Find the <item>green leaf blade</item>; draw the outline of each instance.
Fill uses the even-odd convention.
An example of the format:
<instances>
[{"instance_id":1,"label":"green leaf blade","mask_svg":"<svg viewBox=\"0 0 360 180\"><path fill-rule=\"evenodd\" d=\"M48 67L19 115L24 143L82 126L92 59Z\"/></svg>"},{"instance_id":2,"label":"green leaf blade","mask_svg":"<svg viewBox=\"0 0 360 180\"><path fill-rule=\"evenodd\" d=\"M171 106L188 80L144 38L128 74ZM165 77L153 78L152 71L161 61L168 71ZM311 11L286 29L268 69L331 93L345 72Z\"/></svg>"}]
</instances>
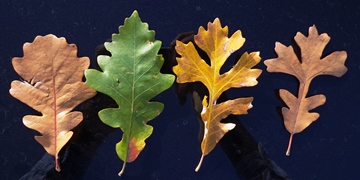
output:
<instances>
[{"instance_id":1,"label":"green leaf blade","mask_svg":"<svg viewBox=\"0 0 360 180\"><path fill-rule=\"evenodd\" d=\"M120 128L124 133L121 141L116 144L116 150L118 155L124 162L123 168L119 175L123 173L126 162L133 162L145 146L145 141L151 134L153 130L152 126L145 124L159 115L165 106L159 102L150 102L151 99L170 87L173 83L175 78L173 75L161 74L160 70L164 62L162 56L157 54L161 46L161 42L155 39L155 32L148 29L148 25L142 22L136 10L130 18L125 18L125 24L119 27L119 34L113 34L112 38L112 42L105 43L105 48L111 53L111 57L107 56L98 56L98 63L103 72L95 70L86 70L85 75L87 85L113 98L119 106L119 108L112 108L104 109L99 112L100 119L106 124L114 128Z\"/></svg>"}]
</instances>

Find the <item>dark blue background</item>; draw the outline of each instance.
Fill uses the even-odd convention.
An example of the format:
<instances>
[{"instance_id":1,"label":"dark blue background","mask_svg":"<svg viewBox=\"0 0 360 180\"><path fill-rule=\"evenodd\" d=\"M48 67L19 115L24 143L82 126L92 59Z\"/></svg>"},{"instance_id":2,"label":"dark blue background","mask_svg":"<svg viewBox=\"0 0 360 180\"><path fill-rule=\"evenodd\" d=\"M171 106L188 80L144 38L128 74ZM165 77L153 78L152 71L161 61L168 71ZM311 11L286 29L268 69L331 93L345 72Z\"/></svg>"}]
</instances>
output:
<instances>
[{"instance_id":1,"label":"dark blue background","mask_svg":"<svg viewBox=\"0 0 360 180\"><path fill-rule=\"evenodd\" d=\"M32 138L36 133L22 125L22 117L27 114L35 114L34 110L10 96L8 92L11 80L20 79L11 66L11 58L22 56L22 45L26 42L32 42L36 35L54 34L67 39L69 43L75 43L78 47L80 56L90 56L93 68L95 63L94 54L95 47L102 43L114 33L118 33L118 26L123 24L125 18L130 16L137 9L143 21L148 23L151 29L156 31L156 39L161 40L164 47L168 46L178 33L189 31L194 31L219 17L223 25L228 25L230 33L240 29L246 39L245 45L239 52L259 51L263 60L276 57L274 46L276 40L286 45L294 45L293 36L299 31L306 35L309 27L315 24L320 33L326 32L332 39L323 54L344 49L348 54L346 65L349 70L342 78L323 76L317 77L310 86L309 95L321 93L327 96L327 103L315 110L321 114L320 118L301 133L295 135L290 158L285 156L289 135L283 125L282 119L276 111L276 107L284 106L275 95L275 89L286 88L295 93L297 89L297 82L295 78L282 74L267 73L263 61L256 67L264 70L259 79L259 84L254 88L230 90L230 97L254 96L253 107L246 116L238 116L241 121L258 141L263 143L271 158L294 179L358 179L359 164L360 130L359 84L360 80L360 5L359 1L328 0L276 1L272 0L264 1L209 0L203 1L179 0L142 0L135 1L115 0L81 1L59 0L55 1L39 0L0 1L0 179L17 179L30 170L46 151ZM154 126L154 133L147 141L147 146L135 162L128 164L124 176L118 179L218 179L222 177L236 179L236 174L230 162L219 147L206 157L199 173L193 172L200 156L200 152L197 141L198 123L191 105L179 106L173 87L157 98L165 103L165 109L159 117L149 123ZM122 162L116 155L114 147L121 137L121 132L118 130L105 139L96 152L84 179L116 179L118 172L121 168ZM230 59L225 68L231 66L233 59Z\"/></svg>"}]
</instances>

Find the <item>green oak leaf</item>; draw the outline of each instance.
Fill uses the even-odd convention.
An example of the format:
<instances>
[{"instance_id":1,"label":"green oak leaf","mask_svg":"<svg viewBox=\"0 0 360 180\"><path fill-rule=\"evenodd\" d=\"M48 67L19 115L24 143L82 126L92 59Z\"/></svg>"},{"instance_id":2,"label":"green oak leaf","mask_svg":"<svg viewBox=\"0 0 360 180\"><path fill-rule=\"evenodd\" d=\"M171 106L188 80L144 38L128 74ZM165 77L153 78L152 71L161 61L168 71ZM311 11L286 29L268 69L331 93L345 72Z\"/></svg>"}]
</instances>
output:
<instances>
[{"instance_id":1,"label":"green oak leaf","mask_svg":"<svg viewBox=\"0 0 360 180\"><path fill-rule=\"evenodd\" d=\"M110 108L104 109L99 112L100 119L106 124L114 128L119 128L123 131L122 140L116 144L116 151L120 159L124 161L122 169L119 173L120 177L124 171L127 162L133 162L145 146L145 141L152 133L153 127L147 124L147 122L158 116L163 109L164 105L159 102L149 101L160 93L167 89L173 84L175 77L169 74L161 74L160 70L165 60L158 53L161 46L161 41L155 40L155 32L148 29L148 24L142 22L136 10L134 11L130 18L126 18L124 25L119 27L119 34L112 34L112 42L105 42L105 47L111 54L111 56L98 56L98 63L103 72L93 69L89 69L85 71L86 85L96 90L109 96L116 101L119 106L118 108Z\"/></svg>"}]
</instances>

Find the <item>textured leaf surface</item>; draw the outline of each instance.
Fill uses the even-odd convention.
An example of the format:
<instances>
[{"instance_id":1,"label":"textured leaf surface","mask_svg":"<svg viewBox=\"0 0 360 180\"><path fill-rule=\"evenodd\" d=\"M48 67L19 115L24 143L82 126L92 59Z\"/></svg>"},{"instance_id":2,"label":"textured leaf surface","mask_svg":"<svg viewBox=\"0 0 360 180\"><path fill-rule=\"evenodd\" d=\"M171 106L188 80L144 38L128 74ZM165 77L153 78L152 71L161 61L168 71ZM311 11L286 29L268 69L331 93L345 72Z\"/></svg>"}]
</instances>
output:
<instances>
[{"instance_id":1,"label":"textured leaf surface","mask_svg":"<svg viewBox=\"0 0 360 180\"><path fill-rule=\"evenodd\" d=\"M325 103L326 99L324 95L315 95L310 97L306 97L311 82L317 75L330 75L338 77L342 76L347 70L347 69L344 65L347 55L345 51L336 51L323 58L321 57L324 49L330 40L330 37L325 33L319 35L315 26L309 27L309 33L308 38L299 32L296 35L294 39L299 46L301 51L301 62L297 57L291 45L287 47L278 42L275 44L275 51L279 54L277 58L267 60L264 62L267 67L267 71L272 72L279 72L289 74L294 76L298 79L300 84L297 98L288 91L284 89L281 89L279 95L289 108L283 107L282 112L284 119L284 124L287 130L290 134L290 139L286 155L290 155L290 151L293 135L302 131L311 124L311 123L319 118L319 114L314 112L308 112L311 110Z\"/></svg>"},{"instance_id":2,"label":"textured leaf surface","mask_svg":"<svg viewBox=\"0 0 360 180\"><path fill-rule=\"evenodd\" d=\"M96 94L97 92L86 86L82 81L84 70L88 68L90 62L87 57L77 58L77 47L73 44L67 44L65 38L58 38L52 34L45 36L37 36L32 43L25 43L23 48L24 52L24 57L20 58L15 57L12 61L15 70L25 81L12 80L10 94L14 97L33 108L42 114L41 116L31 115L27 115L23 117L23 121L24 125L39 132L43 135L34 137L45 149L50 154L55 156L56 164L56 170L60 171L58 160L58 154L61 149L69 140L74 133L70 130L77 126L83 119L82 113L77 111L69 112L82 102Z\"/></svg>"},{"instance_id":3,"label":"textured leaf surface","mask_svg":"<svg viewBox=\"0 0 360 180\"><path fill-rule=\"evenodd\" d=\"M250 69L260 61L260 57L258 52L248 53L244 53L234 67L224 74L220 74L220 69L230 55L244 44L245 40L242 36L240 30L237 31L228 39L228 26L222 27L219 19L215 19L213 23L208 23L208 31L201 27L199 29L198 34L194 36L195 43L206 52L211 62L210 66L200 57L192 42L185 44L180 41L176 41L176 51L181 57L177 59L178 65L173 68L177 78L177 83L184 83L200 81L206 86L209 92L209 100L205 97L202 102L203 108L201 115L204 125L204 130L203 139L201 144L202 156L196 171L198 171L204 156L208 154L215 146L219 140L223 137L225 133L234 128L235 125L231 123L220 123L220 120L231 114L247 114L247 110L253 106L251 104L253 97L243 98L239 98L218 104L217 100L222 93L230 88L236 88L253 86L257 84L256 78L261 74L261 70L257 69Z\"/></svg>"},{"instance_id":4,"label":"textured leaf surface","mask_svg":"<svg viewBox=\"0 0 360 180\"><path fill-rule=\"evenodd\" d=\"M155 32L148 30L148 24L142 22L136 10L130 18L125 18L125 24L119 27L119 34L113 34L111 43L105 43L105 48L111 53L111 57L107 56L98 56L98 63L103 72L92 69L87 70L85 73L87 85L113 98L119 106L119 108L109 108L99 111L99 117L104 123L114 128L120 128L123 132L122 140L116 144L116 150L120 159L124 161L123 167L119 174L119 177L124 171L126 163L134 161L145 146L145 141L152 133L153 127L147 124L147 122L158 116L163 109L163 104L159 102L148 102L154 97L171 86L174 81L174 75L160 74L160 69L163 64L163 58L157 54L161 46L161 42L154 39Z\"/></svg>"}]
</instances>

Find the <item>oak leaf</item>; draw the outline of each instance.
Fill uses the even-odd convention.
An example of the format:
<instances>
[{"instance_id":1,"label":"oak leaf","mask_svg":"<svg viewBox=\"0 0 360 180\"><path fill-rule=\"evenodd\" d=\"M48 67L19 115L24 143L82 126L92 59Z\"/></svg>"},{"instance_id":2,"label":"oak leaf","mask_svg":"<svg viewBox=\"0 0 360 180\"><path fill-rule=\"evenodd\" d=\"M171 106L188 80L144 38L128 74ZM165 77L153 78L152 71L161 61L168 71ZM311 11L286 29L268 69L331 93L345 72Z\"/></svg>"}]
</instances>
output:
<instances>
[{"instance_id":1,"label":"oak leaf","mask_svg":"<svg viewBox=\"0 0 360 180\"><path fill-rule=\"evenodd\" d=\"M286 103L287 107L282 107L282 113L284 120L284 124L287 130L290 134L290 137L286 155L289 156L293 135L302 131L310 125L314 121L318 119L320 115L318 113L309 111L325 103L326 97L322 94L306 97L311 82L317 75L330 75L340 77L347 71L347 69L344 64L348 54L344 51L336 51L327 56L322 58L322 52L330 40L330 37L325 33L319 35L315 25L309 28L309 33L308 38L299 32L295 36L295 41L301 49L301 61L299 60L291 45L287 47L277 41L275 45L275 50L279 57L264 61L268 72L279 72L289 74L295 76L299 81L299 88L297 97L285 89L280 89L279 93L282 100Z\"/></svg>"},{"instance_id":2,"label":"oak leaf","mask_svg":"<svg viewBox=\"0 0 360 180\"><path fill-rule=\"evenodd\" d=\"M44 36L37 36L32 43L25 43L23 47L24 53L24 57L20 58L16 57L12 58L12 63L15 70L25 81L14 80L11 84L10 94L24 103L28 105L42 114L41 116L33 115L27 115L23 117L23 122L26 127L33 129L41 133L41 136L35 136L35 138L44 148L47 152L55 157L56 170L60 172L60 167L58 161L58 154L62 147L69 141L73 134L71 130L79 124L83 119L82 113L77 111L70 111L82 102L94 96L97 92L86 86L82 80L84 70L88 68L90 62L88 57L77 58L77 45L67 43L65 38L58 38L52 34Z\"/></svg>"},{"instance_id":3,"label":"oak leaf","mask_svg":"<svg viewBox=\"0 0 360 180\"><path fill-rule=\"evenodd\" d=\"M202 101L203 107L201 115L205 127L201 147L202 155L199 163L195 170L198 171L201 165L204 156L210 153L218 142L224 135L227 132L236 126L232 123L220 123L221 120L231 114L239 115L242 114L247 114L247 110L251 108L252 97L234 99L218 104L217 100L222 93L230 88L236 88L253 86L257 84L256 78L261 74L261 69L250 69L254 66L259 63L260 59L259 52L254 52L250 53L245 52L234 66L226 73L220 75L220 69L231 54L240 48L244 44L245 40L242 36L240 29L237 31L228 39L228 27L226 26L222 29L220 21L217 17L213 23L209 22L207 31L203 27L199 27L198 34L194 36L194 41L198 47L205 51L211 62L210 66L201 58L192 42L185 44L177 40L175 49L181 57L177 58L178 65L173 68L174 72L177 76L177 83L184 83L199 81L205 85L209 92L209 101L206 95Z\"/></svg>"},{"instance_id":4,"label":"oak leaf","mask_svg":"<svg viewBox=\"0 0 360 180\"><path fill-rule=\"evenodd\" d=\"M156 32L148 30L148 24L142 22L137 12L138 11L134 11L130 18L126 18L124 25L119 27L119 34L112 34L112 42L105 42L105 47L111 54L111 56L102 55L98 56L98 63L103 72L93 69L86 70L85 75L87 85L109 96L117 102L119 108L109 108L101 110L99 114L100 119L106 124L114 128L119 128L123 131L122 140L116 144L116 151L120 159L124 162L121 170L118 175L120 176L124 173L125 167L127 162L133 162L138 156L145 146L145 141L152 133L153 127L147 124L147 122L158 116L165 106L161 102L149 101L160 93L167 89L174 83L175 76L167 74L161 74L160 70L164 62L162 56L157 54L161 46L161 42L154 39Z\"/></svg>"}]
</instances>

